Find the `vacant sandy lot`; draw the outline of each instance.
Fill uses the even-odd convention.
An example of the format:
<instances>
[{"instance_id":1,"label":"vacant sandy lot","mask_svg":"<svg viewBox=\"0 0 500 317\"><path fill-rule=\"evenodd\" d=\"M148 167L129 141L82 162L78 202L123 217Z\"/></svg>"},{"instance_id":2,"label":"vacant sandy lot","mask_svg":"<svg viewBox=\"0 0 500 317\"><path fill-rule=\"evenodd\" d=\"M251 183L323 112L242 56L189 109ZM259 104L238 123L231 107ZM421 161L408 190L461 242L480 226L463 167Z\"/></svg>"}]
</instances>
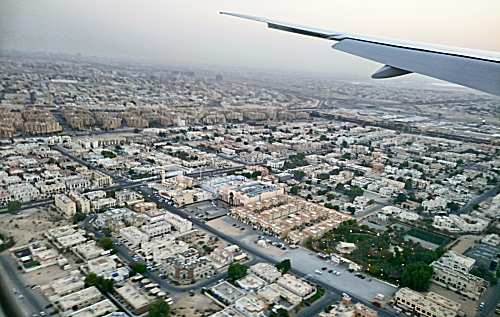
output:
<instances>
[{"instance_id":1,"label":"vacant sandy lot","mask_svg":"<svg viewBox=\"0 0 500 317\"><path fill-rule=\"evenodd\" d=\"M196 294L193 296L186 295L181 298L171 307L172 311L172 316L187 317L199 317L208 316L223 309L217 305L210 299L206 296L201 294Z\"/></svg>"},{"instance_id":2,"label":"vacant sandy lot","mask_svg":"<svg viewBox=\"0 0 500 317\"><path fill-rule=\"evenodd\" d=\"M222 217L207 222L208 225L224 233L233 237L239 237L243 236L249 232L246 230L240 230L240 228L235 227L231 224L236 222L236 221L228 219L228 217Z\"/></svg>"},{"instance_id":3,"label":"vacant sandy lot","mask_svg":"<svg viewBox=\"0 0 500 317\"><path fill-rule=\"evenodd\" d=\"M466 235L459 237L457 242L456 242L450 250L454 251L459 254L463 254L465 252L470 248L474 246L475 242L475 241L479 241L482 237L481 236L473 235Z\"/></svg>"},{"instance_id":4,"label":"vacant sandy lot","mask_svg":"<svg viewBox=\"0 0 500 317\"><path fill-rule=\"evenodd\" d=\"M56 265L52 265L52 266L44 268L39 269L32 272L26 273L24 274L27 281L28 281L32 284L44 285L48 284L57 279L68 275L70 271L63 271L60 267ZM73 269L77 269L77 267L73 267Z\"/></svg>"},{"instance_id":5,"label":"vacant sandy lot","mask_svg":"<svg viewBox=\"0 0 500 317\"><path fill-rule=\"evenodd\" d=\"M43 233L51 228L67 224L68 220L63 219L52 207L38 207L31 209L25 210L16 215L8 214L4 214L0 215L0 231L5 233L14 237L17 246L24 245L33 239L34 240L43 238Z\"/></svg>"}]
</instances>

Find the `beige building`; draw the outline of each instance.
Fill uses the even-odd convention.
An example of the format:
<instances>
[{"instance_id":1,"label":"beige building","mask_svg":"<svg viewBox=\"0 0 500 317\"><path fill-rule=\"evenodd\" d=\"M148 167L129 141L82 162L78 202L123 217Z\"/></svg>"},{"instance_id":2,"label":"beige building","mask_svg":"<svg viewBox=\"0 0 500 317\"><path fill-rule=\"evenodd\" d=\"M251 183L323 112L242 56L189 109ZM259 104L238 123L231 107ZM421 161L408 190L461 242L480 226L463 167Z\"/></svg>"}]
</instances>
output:
<instances>
[{"instance_id":1,"label":"beige building","mask_svg":"<svg viewBox=\"0 0 500 317\"><path fill-rule=\"evenodd\" d=\"M123 286L115 289L116 293L130 306L135 314L141 314L145 313L148 309L149 305L154 301L154 298L149 296L141 289L135 284L128 280Z\"/></svg>"},{"instance_id":2,"label":"beige building","mask_svg":"<svg viewBox=\"0 0 500 317\"><path fill-rule=\"evenodd\" d=\"M57 208L61 211L63 215L69 218L69 217L73 217L76 213L76 205L74 201L72 200L67 196L63 194L59 194L54 197L54 203Z\"/></svg>"},{"instance_id":3,"label":"beige building","mask_svg":"<svg viewBox=\"0 0 500 317\"><path fill-rule=\"evenodd\" d=\"M104 299L102 294L96 287L92 286L73 293L71 293L56 300L54 303L57 309L65 316L64 312L78 310L86 307L96 303Z\"/></svg>"},{"instance_id":4,"label":"beige building","mask_svg":"<svg viewBox=\"0 0 500 317\"><path fill-rule=\"evenodd\" d=\"M378 315L377 311L371 309L364 305L360 303L353 304L348 300L343 299L339 304L333 305L331 306L329 311L320 313L318 317L377 317Z\"/></svg>"},{"instance_id":5,"label":"beige building","mask_svg":"<svg viewBox=\"0 0 500 317\"><path fill-rule=\"evenodd\" d=\"M91 209L91 207L90 200L88 199L76 192L71 192L70 191L69 196L73 201L75 201L77 209L78 212L86 214L90 213Z\"/></svg>"},{"instance_id":6,"label":"beige building","mask_svg":"<svg viewBox=\"0 0 500 317\"><path fill-rule=\"evenodd\" d=\"M252 272L261 278L270 283L276 282L281 276L281 274L277 269L276 267L268 263L262 263L262 262L254 265L250 267L250 271Z\"/></svg>"},{"instance_id":7,"label":"beige building","mask_svg":"<svg viewBox=\"0 0 500 317\"><path fill-rule=\"evenodd\" d=\"M431 264L433 268L433 281L437 284L462 294L474 300L478 299L482 293L487 287L487 282L483 279L469 273L475 263L474 259L458 254L452 251L449 251L439 259Z\"/></svg>"},{"instance_id":8,"label":"beige building","mask_svg":"<svg viewBox=\"0 0 500 317\"><path fill-rule=\"evenodd\" d=\"M120 229L120 236L125 240L126 240L127 245L133 248L139 247L141 243L149 241L149 238L147 234L141 231L136 227L132 226L128 227L127 227Z\"/></svg>"},{"instance_id":9,"label":"beige building","mask_svg":"<svg viewBox=\"0 0 500 317\"><path fill-rule=\"evenodd\" d=\"M460 304L446 298L435 293L430 292L425 295L419 293L408 288L402 288L396 292L394 297L395 305L407 312L412 313L417 316L426 317L456 317L460 308Z\"/></svg>"},{"instance_id":10,"label":"beige building","mask_svg":"<svg viewBox=\"0 0 500 317\"><path fill-rule=\"evenodd\" d=\"M306 281L301 279L294 275L290 274L284 274L277 280L277 284L282 287L299 296L303 298L306 298L313 294L316 290L315 287L310 284Z\"/></svg>"}]
</instances>

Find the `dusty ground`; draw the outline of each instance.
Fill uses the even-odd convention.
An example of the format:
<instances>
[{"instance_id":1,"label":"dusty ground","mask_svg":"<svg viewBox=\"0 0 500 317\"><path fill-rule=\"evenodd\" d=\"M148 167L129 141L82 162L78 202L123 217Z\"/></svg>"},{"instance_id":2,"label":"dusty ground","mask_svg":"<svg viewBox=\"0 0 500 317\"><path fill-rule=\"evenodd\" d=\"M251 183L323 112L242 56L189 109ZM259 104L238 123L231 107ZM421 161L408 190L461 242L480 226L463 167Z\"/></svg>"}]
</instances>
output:
<instances>
[{"instance_id":1,"label":"dusty ground","mask_svg":"<svg viewBox=\"0 0 500 317\"><path fill-rule=\"evenodd\" d=\"M23 211L22 213L17 215L7 214L0 214L0 231L13 236L16 242L16 246L24 245L31 240L41 239L44 232L51 228L67 224L69 222L64 219L51 207L40 207Z\"/></svg>"},{"instance_id":2,"label":"dusty ground","mask_svg":"<svg viewBox=\"0 0 500 317\"><path fill-rule=\"evenodd\" d=\"M172 316L185 317L201 317L208 316L223 309L217 305L210 299L206 296L201 294L195 294L194 296L185 295L171 306Z\"/></svg>"},{"instance_id":3,"label":"dusty ground","mask_svg":"<svg viewBox=\"0 0 500 317\"><path fill-rule=\"evenodd\" d=\"M470 248L474 246L475 242L475 241L479 241L482 237L481 236L473 235L466 235L459 237L457 242L456 242L450 250L454 251L459 254L462 254Z\"/></svg>"},{"instance_id":4,"label":"dusty ground","mask_svg":"<svg viewBox=\"0 0 500 317\"><path fill-rule=\"evenodd\" d=\"M477 312L476 308L480 301L474 301L464 296L457 294L456 293L433 283L432 283L429 290L446 297L457 302L461 304L461 310L464 311L467 317L471 317L475 316Z\"/></svg>"},{"instance_id":5,"label":"dusty ground","mask_svg":"<svg viewBox=\"0 0 500 317\"><path fill-rule=\"evenodd\" d=\"M222 217L207 222L208 225L224 233L233 237L241 237L247 234L247 230L241 230L238 228L231 225L233 224L225 220L229 217Z\"/></svg>"},{"instance_id":6,"label":"dusty ground","mask_svg":"<svg viewBox=\"0 0 500 317\"><path fill-rule=\"evenodd\" d=\"M24 275L26 280L33 284L44 285L48 284L57 279L65 276L69 274L69 271L63 271L60 267L56 265L52 265L52 266L36 270L32 272L26 273ZM73 269L77 269L77 267L73 267Z\"/></svg>"}]
</instances>

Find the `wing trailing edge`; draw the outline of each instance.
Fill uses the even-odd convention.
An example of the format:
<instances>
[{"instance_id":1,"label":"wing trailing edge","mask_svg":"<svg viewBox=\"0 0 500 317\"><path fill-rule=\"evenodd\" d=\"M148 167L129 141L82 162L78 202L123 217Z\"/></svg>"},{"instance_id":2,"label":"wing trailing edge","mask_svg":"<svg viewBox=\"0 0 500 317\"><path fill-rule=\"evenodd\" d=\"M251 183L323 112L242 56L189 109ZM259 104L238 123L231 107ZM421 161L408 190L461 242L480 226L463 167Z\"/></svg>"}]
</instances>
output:
<instances>
[{"instance_id":1,"label":"wing trailing edge","mask_svg":"<svg viewBox=\"0 0 500 317\"><path fill-rule=\"evenodd\" d=\"M408 42L403 42L387 39L372 38L364 36L298 25L265 18L226 12L219 12L223 14L264 23L270 28L298 34L336 41L332 48L344 52L384 64L382 68L375 72L371 77L376 79L397 77L411 73L417 73L475 89L495 95L500 96L500 54L492 52L474 51L463 49Z\"/></svg>"}]
</instances>

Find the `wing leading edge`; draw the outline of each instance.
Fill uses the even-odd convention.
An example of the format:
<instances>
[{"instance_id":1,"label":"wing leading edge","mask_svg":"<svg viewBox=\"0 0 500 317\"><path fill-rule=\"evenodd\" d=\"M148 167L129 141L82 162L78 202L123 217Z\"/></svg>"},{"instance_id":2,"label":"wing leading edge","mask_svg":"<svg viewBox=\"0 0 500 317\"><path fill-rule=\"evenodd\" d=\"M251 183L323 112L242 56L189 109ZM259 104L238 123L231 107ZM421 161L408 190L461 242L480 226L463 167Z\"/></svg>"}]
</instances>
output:
<instances>
[{"instance_id":1,"label":"wing leading edge","mask_svg":"<svg viewBox=\"0 0 500 317\"><path fill-rule=\"evenodd\" d=\"M372 38L329 30L308 27L272 20L265 18L225 12L220 12L223 14L256 21L266 23L269 28L335 41L331 48L384 64L384 66L372 75L372 78L386 78L395 77L411 73L417 73L475 89L495 95L500 96L500 54L490 52L474 51L469 50L405 42L398 42L393 40Z\"/></svg>"}]
</instances>

